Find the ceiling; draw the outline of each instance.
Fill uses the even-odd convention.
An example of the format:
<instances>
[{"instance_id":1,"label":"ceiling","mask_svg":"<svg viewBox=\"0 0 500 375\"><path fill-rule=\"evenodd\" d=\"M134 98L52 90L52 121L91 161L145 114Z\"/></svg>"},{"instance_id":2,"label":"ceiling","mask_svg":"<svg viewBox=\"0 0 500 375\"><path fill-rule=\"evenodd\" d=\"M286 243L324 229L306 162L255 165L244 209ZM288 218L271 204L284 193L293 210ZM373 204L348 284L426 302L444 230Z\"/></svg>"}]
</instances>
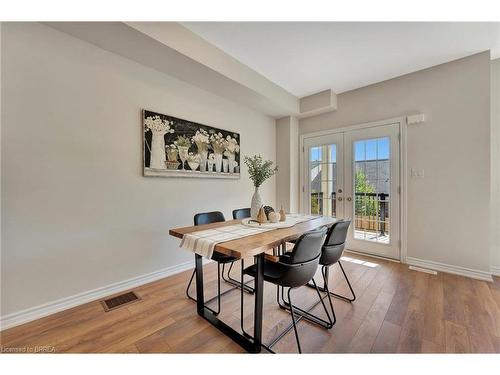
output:
<instances>
[{"instance_id":1,"label":"ceiling","mask_svg":"<svg viewBox=\"0 0 500 375\"><path fill-rule=\"evenodd\" d=\"M500 57L500 23L442 22L435 23L415 22L410 23L342 22L185 22L184 26L275 83L296 96L301 97L327 89L340 93L436 65L490 49L494 59Z\"/></svg>"}]
</instances>

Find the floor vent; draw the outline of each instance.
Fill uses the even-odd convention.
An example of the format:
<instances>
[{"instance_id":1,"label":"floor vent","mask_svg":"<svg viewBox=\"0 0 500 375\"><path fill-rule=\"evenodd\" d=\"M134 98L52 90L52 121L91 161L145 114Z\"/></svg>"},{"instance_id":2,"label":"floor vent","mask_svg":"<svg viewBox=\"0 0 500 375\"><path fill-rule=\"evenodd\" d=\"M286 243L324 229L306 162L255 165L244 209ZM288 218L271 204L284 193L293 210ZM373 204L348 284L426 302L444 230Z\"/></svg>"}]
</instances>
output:
<instances>
[{"instance_id":1,"label":"floor vent","mask_svg":"<svg viewBox=\"0 0 500 375\"><path fill-rule=\"evenodd\" d=\"M110 311L123 306L139 301L141 299L133 292L128 292L123 294L103 300L101 302L103 306L105 311Z\"/></svg>"}]
</instances>

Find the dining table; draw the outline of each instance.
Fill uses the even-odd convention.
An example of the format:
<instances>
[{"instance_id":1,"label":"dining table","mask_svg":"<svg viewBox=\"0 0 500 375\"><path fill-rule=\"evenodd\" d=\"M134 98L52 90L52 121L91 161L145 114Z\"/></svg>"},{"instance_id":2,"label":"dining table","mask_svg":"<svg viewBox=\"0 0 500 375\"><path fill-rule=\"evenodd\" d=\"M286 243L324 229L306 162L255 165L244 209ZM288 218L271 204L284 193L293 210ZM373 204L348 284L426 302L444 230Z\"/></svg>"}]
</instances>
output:
<instances>
[{"instance_id":1,"label":"dining table","mask_svg":"<svg viewBox=\"0 0 500 375\"><path fill-rule=\"evenodd\" d=\"M205 306L203 275L203 256L195 252L196 288L196 305L198 315L202 317L227 336L237 343L248 352L259 353L263 349L262 336L263 306L264 288L264 261L272 250L283 246L288 242L296 239L306 232L325 226L331 226L338 220L333 217L323 216L316 216L289 227L270 230L218 243L213 250L239 259L253 257L256 264L256 273L254 281L254 316L253 337L245 333L241 333L225 323L212 311ZM170 235L182 239L186 235L193 234L197 232L241 224L243 220L229 220L227 221L195 226L187 226L168 230Z\"/></svg>"}]
</instances>

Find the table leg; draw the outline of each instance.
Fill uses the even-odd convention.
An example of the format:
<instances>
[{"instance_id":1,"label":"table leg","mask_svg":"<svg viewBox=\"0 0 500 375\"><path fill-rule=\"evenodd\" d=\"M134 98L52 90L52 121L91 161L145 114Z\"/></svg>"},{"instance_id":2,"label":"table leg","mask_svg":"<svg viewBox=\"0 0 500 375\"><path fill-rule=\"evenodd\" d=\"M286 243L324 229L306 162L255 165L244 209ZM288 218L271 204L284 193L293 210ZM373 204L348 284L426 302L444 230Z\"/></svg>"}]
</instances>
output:
<instances>
[{"instance_id":1,"label":"table leg","mask_svg":"<svg viewBox=\"0 0 500 375\"><path fill-rule=\"evenodd\" d=\"M196 285L197 305L197 309L198 313L202 312L204 309L204 301L203 278L203 273L202 256L195 254L195 258L196 280Z\"/></svg>"},{"instance_id":2,"label":"table leg","mask_svg":"<svg viewBox=\"0 0 500 375\"><path fill-rule=\"evenodd\" d=\"M243 335L219 319L211 310L204 306L203 275L202 256L195 254L196 283L197 307L198 314L205 319L215 327L249 352L253 353L257 353L261 352L262 324L263 296L263 271L264 255L262 254L255 257L260 270L260 276L255 279L256 283L255 298L255 321L254 334L256 339L252 339Z\"/></svg>"},{"instance_id":3,"label":"table leg","mask_svg":"<svg viewBox=\"0 0 500 375\"><path fill-rule=\"evenodd\" d=\"M255 299L254 322L254 340L255 352L260 352L261 350L262 339L263 303L263 293L264 281L263 277L264 269L264 252L255 257L257 262L257 269L255 279Z\"/></svg>"}]
</instances>

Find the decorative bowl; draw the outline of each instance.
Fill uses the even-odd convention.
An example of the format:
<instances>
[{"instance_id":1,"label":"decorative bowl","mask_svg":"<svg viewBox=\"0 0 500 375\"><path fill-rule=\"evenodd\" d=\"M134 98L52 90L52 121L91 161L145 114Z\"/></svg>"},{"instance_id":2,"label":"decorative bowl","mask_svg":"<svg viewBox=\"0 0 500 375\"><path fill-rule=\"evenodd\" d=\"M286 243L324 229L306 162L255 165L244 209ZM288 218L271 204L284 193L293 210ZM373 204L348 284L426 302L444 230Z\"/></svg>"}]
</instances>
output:
<instances>
[{"instance_id":1,"label":"decorative bowl","mask_svg":"<svg viewBox=\"0 0 500 375\"><path fill-rule=\"evenodd\" d=\"M198 168L200 163L198 162L189 162L188 160L188 164L192 171L194 171Z\"/></svg>"},{"instance_id":2,"label":"decorative bowl","mask_svg":"<svg viewBox=\"0 0 500 375\"><path fill-rule=\"evenodd\" d=\"M166 164L167 169L175 170L179 168L180 162L176 161L165 161L165 166Z\"/></svg>"}]
</instances>

